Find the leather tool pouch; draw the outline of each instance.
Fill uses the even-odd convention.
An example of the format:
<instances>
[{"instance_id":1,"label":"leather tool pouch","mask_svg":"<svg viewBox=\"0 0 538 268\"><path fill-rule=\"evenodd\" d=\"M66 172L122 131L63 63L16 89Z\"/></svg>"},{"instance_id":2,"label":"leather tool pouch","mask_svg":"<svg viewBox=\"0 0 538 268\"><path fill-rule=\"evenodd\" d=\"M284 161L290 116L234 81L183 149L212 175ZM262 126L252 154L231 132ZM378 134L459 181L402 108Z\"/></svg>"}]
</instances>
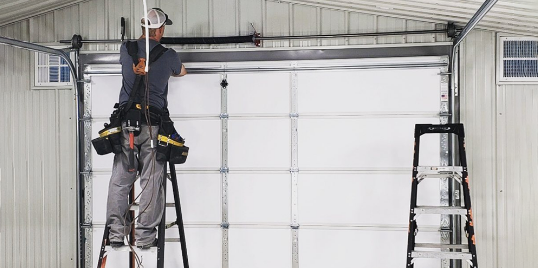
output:
<instances>
[{"instance_id":1,"label":"leather tool pouch","mask_svg":"<svg viewBox=\"0 0 538 268\"><path fill-rule=\"evenodd\" d=\"M167 161L173 164L181 164L185 163L188 155L189 147L184 145L184 139L178 134L173 125L173 123L168 115L162 115L157 144L157 150L156 157L157 161Z\"/></svg>"},{"instance_id":2,"label":"leather tool pouch","mask_svg":"<svg viewBox=\"0 0 538 268\"><path fill-rule=\"evenodd\" d=\"M104 123L105 128L99 131L99 137L92 140L92 144L94 148L99 155L104 155L108 154L112 152L115 154L122 152L121 136L122 132L120 110L116 109L110 116L110 123Z\"/></svg>"}]
</instances>

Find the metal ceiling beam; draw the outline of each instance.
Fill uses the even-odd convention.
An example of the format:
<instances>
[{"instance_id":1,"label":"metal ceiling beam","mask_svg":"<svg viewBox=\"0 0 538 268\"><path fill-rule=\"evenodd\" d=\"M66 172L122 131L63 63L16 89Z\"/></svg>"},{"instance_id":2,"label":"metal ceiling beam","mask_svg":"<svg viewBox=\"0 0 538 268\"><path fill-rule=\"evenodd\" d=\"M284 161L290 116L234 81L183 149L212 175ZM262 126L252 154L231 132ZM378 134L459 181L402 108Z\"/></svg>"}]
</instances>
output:
<instances>
[{"instance_id":1,"label":"metal ceiling beam","mask_svg":"<svg viewBox=\"0 0 538 268\"><path fill-rule=\"evenodd\" d=\"M454 43L455 43L455 47L459 46L459 45L465 38L476 26L491 9L496 4L498 0L486 0L484 3L476 13L471 19L468 24L464 27L461 33L457 38Z\"/></svg>"}]
</instances>

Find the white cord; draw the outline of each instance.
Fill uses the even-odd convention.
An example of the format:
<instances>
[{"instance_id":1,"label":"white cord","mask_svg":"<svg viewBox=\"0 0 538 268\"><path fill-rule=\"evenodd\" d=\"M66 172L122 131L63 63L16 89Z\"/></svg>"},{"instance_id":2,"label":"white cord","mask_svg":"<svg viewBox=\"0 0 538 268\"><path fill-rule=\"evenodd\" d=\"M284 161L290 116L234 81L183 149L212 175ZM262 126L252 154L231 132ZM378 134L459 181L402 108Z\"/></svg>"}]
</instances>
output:
<instances>
[{"instance_id":1,"label":"white cord","mask_svg":"<svg viewBox=\"0 0 538 268\"><path fill-rule=\"evenodd\" d=\"M148 10L147 8L147 4L146 0L143 0L144 12L145 29L146 53L146 61L145 72L147 73L149 69L149 36L148 21L147 14Z\"/></svg>"}]
</instances>

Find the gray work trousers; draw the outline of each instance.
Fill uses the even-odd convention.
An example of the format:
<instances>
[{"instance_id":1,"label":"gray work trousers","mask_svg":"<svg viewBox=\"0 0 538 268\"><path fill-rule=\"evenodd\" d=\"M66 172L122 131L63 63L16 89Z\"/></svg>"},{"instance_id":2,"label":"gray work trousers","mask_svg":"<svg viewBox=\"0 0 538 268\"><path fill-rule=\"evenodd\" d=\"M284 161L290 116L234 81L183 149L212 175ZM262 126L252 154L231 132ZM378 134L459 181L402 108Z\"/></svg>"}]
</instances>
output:
<instances>
[{"instance_id":1,"label":"gray work trousers","mask_svg":"<svg viewBox=\"0 0 538 268\"><path fill-rule=\"evenodd\" d=\"M139 205L138 225L135 230L135 237L138 245L146 245L151 243L155 240L157 232L156 227L160 222L163 214L165 201L164 198L164 190L161 186L163 179L163 173L166 162L161 162L156 160L156 151L158 130L158 126L151 126L154 148L151 148L149 127L145 125L141 125L140 135L134 137L135 163L135 171L128 172L130 146L129 145L129 131L123 130L122 144L123 152L115 155L112 174L109 185L107 207L107 224L110 228L109 240L113 242L123 242L125 237L130 231L131 223L128 216L129 212L129 208L128 195L136 179L137 170L141 169L140 178L140 184L142 191L140 196Z\"/></svg>"}]
</instances>

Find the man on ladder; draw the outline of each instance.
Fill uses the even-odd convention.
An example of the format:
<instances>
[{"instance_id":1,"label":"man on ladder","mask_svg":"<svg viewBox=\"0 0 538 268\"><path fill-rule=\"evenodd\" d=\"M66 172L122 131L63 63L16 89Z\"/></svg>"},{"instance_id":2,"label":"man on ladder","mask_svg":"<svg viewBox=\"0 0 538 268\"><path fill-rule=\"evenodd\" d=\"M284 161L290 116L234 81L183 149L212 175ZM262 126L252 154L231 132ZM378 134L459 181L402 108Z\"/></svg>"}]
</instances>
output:
<instances>
[{"instance_id":1,"label":"man on ladder","mask_svg":"<svg viewBox=\"0 0 538 268\"><path fill-rule=\"evenodd\" d=\"M130 205L128 201L128 196L136 179L139 170L142 191L140 195L138 223L135 233L137 248L146 249L156 245L157 226L161 221L165 205L163 186L166 158L160 158L157 150L158 136L163 130L163 120L170 122L167 107L168 80L172 76L184 76L187 72L175 50L162 47L159 42L164 33L165 25L173 24L161 9L154 8L147 11L147 24L142 17L142 28L143 34L138 41L123 43L120 49L120 58L123 80L119 98L118 113L121 119L122 127L121 152L115 154L112 174L109 186L107 209L107 227L109 227L109 239L111 247L116 248L124 246L124 238L131 230L131 219L128 218ZM149 32L149 61L146 62L146 33ZM146 63L151 70L146 73ZM146 32L145 26L149 26Z\"/></svg>"}]
</instances>

